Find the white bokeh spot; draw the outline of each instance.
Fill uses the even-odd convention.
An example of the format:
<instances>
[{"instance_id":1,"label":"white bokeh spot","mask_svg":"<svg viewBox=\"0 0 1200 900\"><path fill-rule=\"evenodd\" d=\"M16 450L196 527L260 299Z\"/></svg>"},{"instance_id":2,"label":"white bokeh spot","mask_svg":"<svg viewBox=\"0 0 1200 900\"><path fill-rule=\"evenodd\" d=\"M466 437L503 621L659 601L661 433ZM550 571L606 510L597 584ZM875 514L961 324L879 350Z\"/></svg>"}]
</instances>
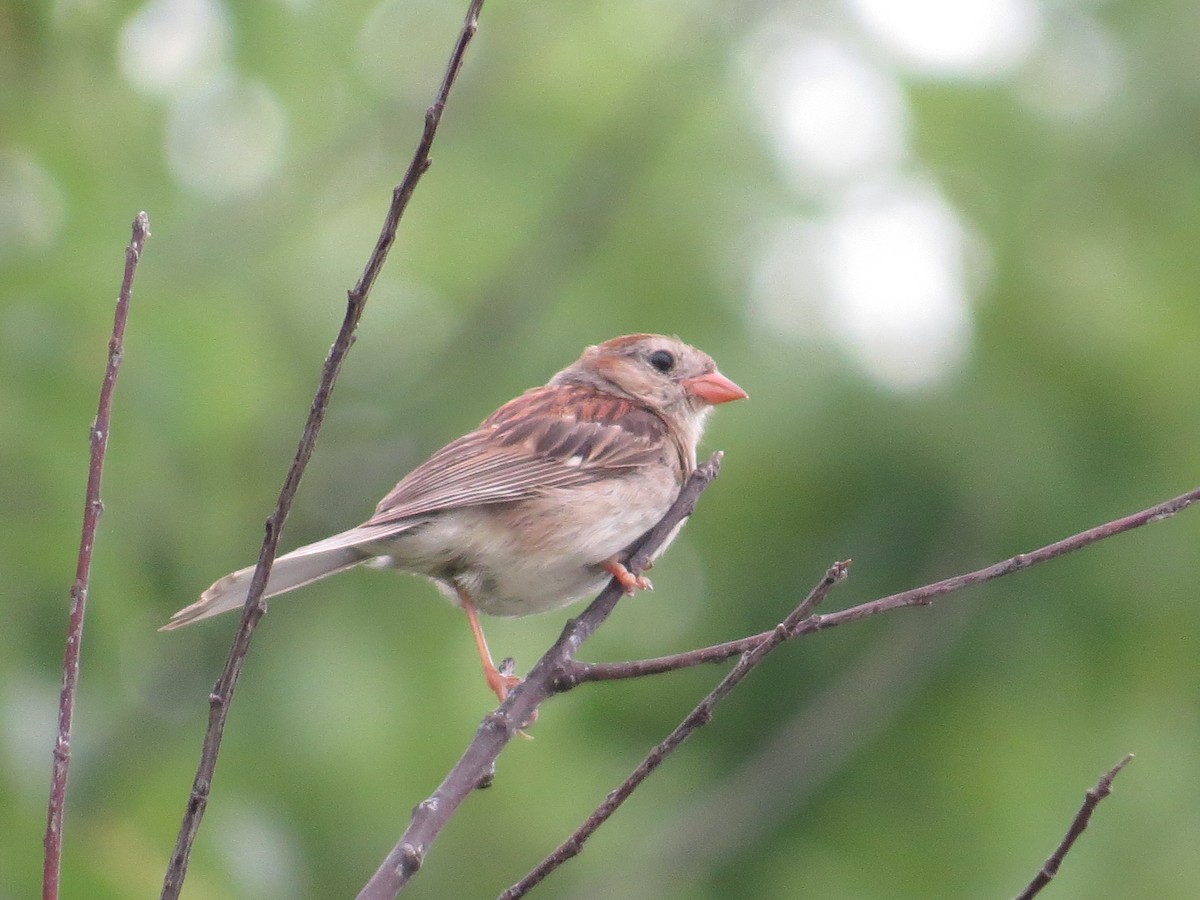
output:
<instances>
[{"instance_id":1,"label":"white bokeh spot","mask_svg":"<svg viewBox=\"0 0 1200 900\"><path fill-rule=\"evenodd\" d=\"M445 6L437 0L380 0L366 16L356 38L352 57L366 85L379 96L395 98L423 104L427 102L426 91L431 88L430 75L443 69L445 50L440 16ZM403 52L397 52L397 47L404 47Z\"/></svg>"},{"instance_id":2,"label":"white bokeh spot","mask_svg":"<svg viewBox=\"0 0 1200 900\"><path fill-rule=\"evenodd\" d=\"M827 313L831 330L873 378L896 388L916 388L940 379L955 369L970 345L970 320L967 293L967 235L955 212L935 190L922 184L904 183L866 194L835 213L829 224L829 302Z\"/></svg>"},{"instance_id":3,"label":"white bokeh spot","mask_svg":"<svg viewBox=\"0 0 1200 900\"><path fill-rule=\"evenodd\" d=\"M847 180L876 175L897 165L905 156L908 132L908 108L900 87L891 75L877 67L847 45L827 37L796 34L784 36L772 33L751 44L753 73L753 94L778 154L795 180L839 184Z\"/></svg>"},{"instance_id":4,"label":"white bokeh spot","mask_svg":"<svg viewBox=\"0 0 1200 900\"><path fill-rule=\"evenodd\" d=\"M913 71L936 76L985 78L1003 77L1023 62L1037 44L1043 25L1042 10L1036 0L848 0L846 5L869 33Z\"/></svg>"},{"instance_id":5,"label":"white bokeh spot","mask_svg":"<svg viewBox=\"0 0 1200 900\"><path fill-rule=\"evenodd\" d=\"M971 261L980 253L969 232L940 193L923 181L897 180L860 192L835 205L825 217L783 220L765 241L751 275L749 312L756 326L781 339L797 341L831 340L869 377L892 390L915 390L952 376L968 352L971 341Z\"/></svg>"},{"instance_id":6,"label":"white bokeh spot","mask_svg":"<svg viewBox=\"0 0 1200 900\"><path fill-rule=\"evenodd\" d=\"M214 77L226 67L230 42L229 12L216 0L152 0L129 18L121 29L118 45L119 66L127 81L139 91L152 96L166 96L182 90L194 90L197 85Z\"/></svg>"},{"instance_id":7,"label":"white bokeh spot","mask_svg":"<svg viewBox=\"0 0 1200 900\"><path fill-rule=\"evenodd\" d=\"M50 247L56 242L66 221L67 204L66 195L61 185L35 156L23 151L11 148L0 150L0 259Z\"/></svg>"},{"instance_id":8,"label":"white bokeh spot","mask_svg":"<svg viewBox=\"0 0 1200 900\"><path fill-rule=\"evenodd\" d=\"M239 895L271 900L278 898L293 898L305 894L304 859L297 846L296 834L283 823L255 809L236 808L223 814L216 832L218 847L225 865L225 870L240 887Z\"/></svg>"},{"instance_id":9,"label":"white bokeh spot","mask_svg":"<svg viewBox=\"0 0 1200 900\"><path fill-rule=\"evenodd\" d=\"M287 133L287 120L282 104L265 84L256 80L238 81L225 77L196 92L179 97L172 106L167 128L167 156L170 172L184 187L215 199L228 199L254 191L275 174L281 166Z\"/></svg>"},{"instance_id":10,"label":"white bokeh spot","mask_svg":"<svg viewBox=\"0 0 1200 900\"><path fill-rule=\"evenodd\" d=\"M1119 92L1125 81L1126 65L1122 48L1109 32L1091 16L1077 12L1060 16L1023 72L1017 84L1018 95L1027 107L1048 118L1068 121L1084 118L1100 110Z\"/></svg>"}]
</instances>

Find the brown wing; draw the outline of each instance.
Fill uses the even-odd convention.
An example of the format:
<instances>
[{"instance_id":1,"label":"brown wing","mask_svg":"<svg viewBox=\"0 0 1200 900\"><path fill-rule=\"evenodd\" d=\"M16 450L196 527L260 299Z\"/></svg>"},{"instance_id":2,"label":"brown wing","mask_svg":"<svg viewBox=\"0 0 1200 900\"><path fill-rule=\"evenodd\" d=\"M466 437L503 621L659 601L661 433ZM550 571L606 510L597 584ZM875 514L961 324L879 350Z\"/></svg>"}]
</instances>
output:
<instances>
[{"instance_id":1,"label":"brown wing","mask_svg":"<svg viewBox=\"0 0 1200 900\"><path fill-rule=\"evenodd\" d=\"M581 385L557 385L533 389L497 410L476 430L448 444L399 482L379 504L366 525L390 523L444 509L519 500L553 488L571 487L615 476L666 458L670 463L675 454L663 420L643 407Z\"/></svg>"}]
</instances>

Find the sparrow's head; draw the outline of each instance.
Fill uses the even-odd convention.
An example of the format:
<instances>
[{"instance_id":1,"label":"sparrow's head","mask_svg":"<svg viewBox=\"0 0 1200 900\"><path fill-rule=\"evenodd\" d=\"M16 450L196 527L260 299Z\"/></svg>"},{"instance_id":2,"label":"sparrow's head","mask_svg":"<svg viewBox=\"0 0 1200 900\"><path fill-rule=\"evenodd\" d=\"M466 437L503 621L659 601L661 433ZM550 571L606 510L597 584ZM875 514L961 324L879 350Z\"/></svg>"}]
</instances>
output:
<instances>
[{"instance_id":1,"label":"sparrow's head","mask_svg":"<svg viewBox=\"0 0 1200 900\"><path fill-rule=\"evenodd\" d=\"M703 352L673 337L649 334L625 335L588 348L578 360L556 375L551 383L584 383L643 404L666 417L702 420L712 406L747 397L747 393L719 372L712 358Z\"/></svg>"}]
</instances>

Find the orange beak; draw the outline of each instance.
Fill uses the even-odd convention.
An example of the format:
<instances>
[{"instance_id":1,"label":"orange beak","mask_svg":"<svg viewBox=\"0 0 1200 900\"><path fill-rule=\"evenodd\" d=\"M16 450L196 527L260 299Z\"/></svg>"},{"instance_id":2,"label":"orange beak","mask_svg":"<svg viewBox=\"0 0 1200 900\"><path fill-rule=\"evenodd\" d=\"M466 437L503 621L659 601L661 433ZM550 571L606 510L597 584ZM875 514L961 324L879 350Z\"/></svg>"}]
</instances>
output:
<instances>
[{"instance_id":1,"label":"orange beak","mask_svg":"<svg viewBox=\"0 0 1200 900\"><path fill-rule=\"evenodd\" d=\"M710 404L715 405L736 400L748 398L748 394L735 383L717 371L683 380L683 385L694 396Z\"/></svg>"}]
</instances>

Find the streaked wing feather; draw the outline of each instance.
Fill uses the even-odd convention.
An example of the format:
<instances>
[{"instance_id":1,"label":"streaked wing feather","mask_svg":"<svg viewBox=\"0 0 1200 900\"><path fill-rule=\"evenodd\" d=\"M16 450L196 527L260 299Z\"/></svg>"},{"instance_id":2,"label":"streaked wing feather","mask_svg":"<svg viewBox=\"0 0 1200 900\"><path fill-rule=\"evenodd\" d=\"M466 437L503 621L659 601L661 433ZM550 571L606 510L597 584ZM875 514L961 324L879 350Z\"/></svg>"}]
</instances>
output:
<instances>
[{"instance_id":1,"label":"streaked wing feather","mask_svg":"<svg viewBox=\"0 0 1200 900\"><path fill-rule=\"evenodd\" d=\"M496 411L477 430L453 441L403 479L381 502L365 526L380 525L444 509L520 500L550 489L572 487L620 474L662 460L667 425L657 415L628 401L581 385L558 385L534 389Z\"/></svg>"}]
</instances>

